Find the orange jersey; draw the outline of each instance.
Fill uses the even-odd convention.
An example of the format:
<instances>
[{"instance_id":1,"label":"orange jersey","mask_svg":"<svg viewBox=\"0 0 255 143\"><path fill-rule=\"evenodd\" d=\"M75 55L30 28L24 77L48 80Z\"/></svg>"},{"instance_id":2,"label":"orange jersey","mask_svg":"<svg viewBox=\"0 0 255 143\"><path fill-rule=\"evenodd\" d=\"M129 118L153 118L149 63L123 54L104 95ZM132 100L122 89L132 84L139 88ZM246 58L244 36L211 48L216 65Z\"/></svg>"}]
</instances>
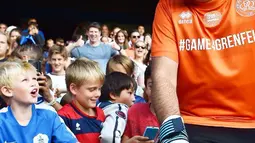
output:
<instances>
[{"instance_id":1,"label":"orange jersey","mask_svg":"<svg viewBox=\"0 0 255 143\"><path fill-rule=\"evenodd\" d=\"M255 128L255 0L212 0L208 2L200 3L191 2L191 0L160 0L157 6L153 26L152 57L164 56L168 57L178 63L177 92L181 113L186 123L193 124L211 126L219 126L239 128Z\"/></svg>"}]
</instances>

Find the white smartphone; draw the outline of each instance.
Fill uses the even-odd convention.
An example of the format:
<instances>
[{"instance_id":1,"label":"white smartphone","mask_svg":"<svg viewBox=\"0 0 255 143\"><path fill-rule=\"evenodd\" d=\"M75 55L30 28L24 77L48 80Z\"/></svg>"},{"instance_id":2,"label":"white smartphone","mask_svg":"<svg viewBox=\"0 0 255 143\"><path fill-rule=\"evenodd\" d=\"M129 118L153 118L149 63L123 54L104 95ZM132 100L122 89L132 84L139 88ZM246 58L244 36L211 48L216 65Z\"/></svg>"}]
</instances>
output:
<instances>
[{"instance_id":1,"label":"white smartphone","mask_svg":"<svg viewBox=\"0 0 255 143\"><path fill-rule=\"evenodd\" d=\"M143 135L144 137L148 137L150 141L151 140L154 140L158 133L159 128L157 127L147 126L145 130Z\"/></svg>"}]
</instances>

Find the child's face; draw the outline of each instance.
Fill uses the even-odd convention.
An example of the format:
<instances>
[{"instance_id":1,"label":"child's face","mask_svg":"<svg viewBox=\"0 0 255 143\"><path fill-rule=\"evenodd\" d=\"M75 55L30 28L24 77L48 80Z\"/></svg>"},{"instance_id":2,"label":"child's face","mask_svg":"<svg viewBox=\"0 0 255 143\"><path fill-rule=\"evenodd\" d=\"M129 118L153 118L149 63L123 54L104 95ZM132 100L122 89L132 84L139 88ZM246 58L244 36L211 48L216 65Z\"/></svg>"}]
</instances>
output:
<instances>
[{"instance_id":1,"label":"child's face","mask_svg":"<svg viewBox=\"0 0 255 143\"><path fill-rule=\"evenodd\" d=\"M15 78L14 83L11 89L12 95L12 102L15 101L13 102L24 104L33 104L37 102L37 97L39 90L39 86L37 80L37 76L35 71L28 71L25 73L20 75Z\"/></svg>"},{"instance_id":2,"label":"child's face","mask_svg":"<svg viewBox=\"0 0 255 143\"><path fill-rule=\"evenodd\" d=\"M8 50L7 37L3 35L0 35L0 57L5 57L7 50Z\"/></svg>"},{"instance_id":3,"label":"child's face","mask_svg":"<svg viewBox=\"0 0 255 143\"><path fill-rule=\"evenodd\" d=\"M73 88L73 90L71 89L72 94L76 97L75 98L82 107L86 109L94 108L96 107L96 103L98 99L101 95L101 92L102 82L98 81L96 82L87 82L80 86L81 87L77 87Z\"/></svg>"},{"instance_id":4,"label":"child's face","mask_svg":"<svg viewBox=\"0 0 255 143\"><path fill-rule=\"evenodd\" d=\"M121 91L120 96L116 96L116 98L115 102L117 103L121 103L125 104L130 107L131 106L134 104L135 100L134 91L133 91L130 89L125 89Z\"/></svg>"},{"instance_id":5,"label":"child's face","mask_svg":"<svg viewBox=\"0 0 255 143\"><path fill-rule=\"evenodd\" d=\"M147 81L145 88L145 92L148 97L149 102L150 101L151 93L152 83L152 79L150 78L148 78Z\"/></svg>"},{"instance_id":6,"label":"child's face","mask_svg":"<svg viewBox=\"0 0 255 143\"><path fill-rule=\"evenodd\" d=\"M66 65L66 60L64 58L61 54L53 54L50 60L50 62L55 73L60 73L64 71L65 63Z\"/></svg>"},{"instance_id":7,"label":"child's face","mask_svg":"<svg viewBox=\"0 0 255 143\"><path fill-rule=\"evenodd\" d=\"M54 44L53 40L48 40L47 43L47 47L51 48Z\"/></svg>"}]
</instances>

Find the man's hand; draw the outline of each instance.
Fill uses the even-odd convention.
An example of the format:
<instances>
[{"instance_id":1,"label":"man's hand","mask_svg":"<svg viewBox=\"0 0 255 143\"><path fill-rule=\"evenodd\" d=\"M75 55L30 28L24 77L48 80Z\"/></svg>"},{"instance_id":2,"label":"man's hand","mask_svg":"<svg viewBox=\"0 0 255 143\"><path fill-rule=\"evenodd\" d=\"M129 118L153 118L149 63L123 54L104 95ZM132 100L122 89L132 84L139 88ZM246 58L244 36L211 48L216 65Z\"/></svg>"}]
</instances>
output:
<instances>
[{"instance_id":1,"label":"man's hand","mask_svg":"<svg viewBox=\"0 0 255 143\"><path fill-rule=\"evenodd\" d=\"M113 49L117 50L118 51L122 48L115 42L114 41L111 45Z\"/></svg>"},{"instance_id":2,"label":"man's hand","mask_svg":"<svg viewBox=\"0 0 255 143\"><path fill-rule=\"evenodd\" d=\"M153 140L149 140L149 138L148 137L140 136L133 136L133 137L125 141L124 143L154 143L154 141Z\"/></svg>"},{"instance_id":3,"label":"man's hand","mask_svg":"<svg viewBox=\"0 0 255 143\"><path fill-rule=\"evenodd\" d=\"M81 35L79 39L74 43L75 47L79 47L83 46L85 42L82 38L83 38L82 35Z\"/></svg>"},{"instance_id":4,"label":"man's hand","mask_svg":"<svg viewBox=\"0 0 255 143\"><path fill-rule=\"evenodd\" d=\"M33 26L29 28L29 35L34 35L38 34L39 31L37 27L35 26Z\"/></svg>"}]
</instances>

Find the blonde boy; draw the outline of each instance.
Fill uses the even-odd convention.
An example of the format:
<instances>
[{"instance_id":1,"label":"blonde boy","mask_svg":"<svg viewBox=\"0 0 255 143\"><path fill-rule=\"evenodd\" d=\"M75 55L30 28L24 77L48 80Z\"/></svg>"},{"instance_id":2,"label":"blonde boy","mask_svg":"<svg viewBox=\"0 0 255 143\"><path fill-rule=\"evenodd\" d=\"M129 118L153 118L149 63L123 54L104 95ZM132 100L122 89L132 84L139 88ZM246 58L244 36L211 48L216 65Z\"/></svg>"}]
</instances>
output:
<instances>
[{"instance_id":1,"label":"blonde boy","mask_svg":"<svg viewBox=\"0 0 255 143\"><path fill-rule=\"evenodd\" d=\"M0 143L9 142L22 142L26 143L39 142L65 142L72 143L77 142L77 139L69 132L64 123L61 122L59 117L56 113L49 110L39 109L33 104L37 102L37 98L39 87L37 80L36 69L30 64L26 62L9 62L0 63L0 90L1 96L7 100L10 106L7 107L0 110Z\"/></svg>"},{"instance_id":2,"label":"blonde boy","mask_svg":"<svg viewBox=\"0 0 255 143\"><path fill-rule=\"evenodd\" d=\"M62 117L66 124L76 136L79 141L82 142L95 143L99 143L99 137L102 127L102 123L104 122L105 118L103 111L100 108L96 107L96 103L101 94L101 88L103 84L104 80L104 75L99 66L96 62L82 58L75 61L67 68L66 73L66 82L68 91L73 95L73 101L69 104L65 105L62 109L57 112Z\"/></svg>"}]
</instances>

